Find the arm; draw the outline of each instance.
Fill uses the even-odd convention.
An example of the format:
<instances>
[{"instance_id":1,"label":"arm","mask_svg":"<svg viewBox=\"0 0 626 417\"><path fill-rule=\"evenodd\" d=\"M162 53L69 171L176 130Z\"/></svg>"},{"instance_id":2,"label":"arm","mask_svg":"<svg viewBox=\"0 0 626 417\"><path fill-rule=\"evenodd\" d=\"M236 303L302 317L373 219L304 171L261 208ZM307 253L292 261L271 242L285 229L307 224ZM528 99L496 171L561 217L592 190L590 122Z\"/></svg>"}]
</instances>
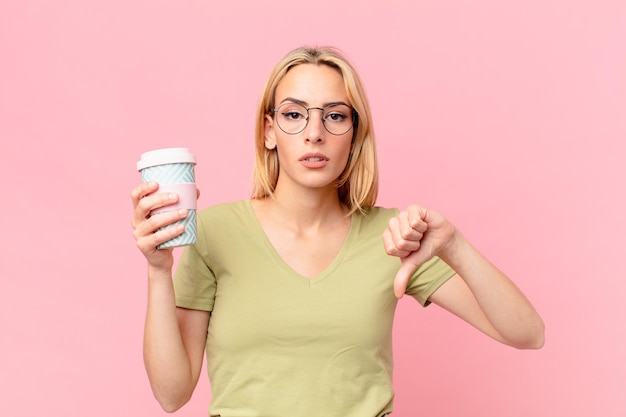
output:
<instances>
[{"instance_id":1,"label":"arm","mask_svg":"<svg viewBox=\"0 0 626 417\"><path fill-rule=\"evenodd\" d=\"M163 409L169 412L175 411L188 402L197 384L201 371L209 321L210 313L205 311L191 310L176 307L175 302L171 274L149 274L148 304L144 334L144 362L153 393Z\"/></svg>"},{"instance_id":2,"label":"arm","mask_svg":"<svg viewBox=\"0 0 626 417\"><path fill-rule=\"evenodd\" d=\"M542 319L524 295L510 279L493 265L468 242L460 233L456 232L454 238L456 242L449 250L440 252L439 256L458 273L431 295L430 300L434 303L451 312L502 343L522 349L542 348L544 341L544 325Z\"/></svg>"},{"instance_id":3,"label":"arm","mask_svg":"<svg viewBox=\"0 0 626 417\"><path fill-rule=\"evenodd\" d=\"M417 267L434 256L438 256L454 269L457 273L430 296L431 301L458 316L495 339L518 348L540 348L544 342L544 325L542 319L527 299L511 280L488 261L483 255L478 252L452 224L439 214L416 206L412 206L397 217L390 220L389 226L384 234L385 246L388 254L401 257L402 265L395 279L394 287L397 297L403 294L410 276Z\"/></svg>"},{"instance_id":4,"label":"arm","mask_svg":"<svg viewBox=\"0 0 626 417\"><path fill-rule=\"evenodd\" d=\"M144 360L153 393L165 411L172 412L181 407L189 400L197 383L201 370L210 312L176 308L172 276L173 258L172 249L156 250L157 245L174 237L183 232L183 228L171 228L161 231L157 230L186 216L186 210L166 212L152 217L148 214L154 209L176 202L178 196L159 193L153 194L159 186L152 183L144 183L132 191L131 195L135 209L132 224L137 245L148 261L148 303L144 335Z\"/></svg>"}]
</instances>

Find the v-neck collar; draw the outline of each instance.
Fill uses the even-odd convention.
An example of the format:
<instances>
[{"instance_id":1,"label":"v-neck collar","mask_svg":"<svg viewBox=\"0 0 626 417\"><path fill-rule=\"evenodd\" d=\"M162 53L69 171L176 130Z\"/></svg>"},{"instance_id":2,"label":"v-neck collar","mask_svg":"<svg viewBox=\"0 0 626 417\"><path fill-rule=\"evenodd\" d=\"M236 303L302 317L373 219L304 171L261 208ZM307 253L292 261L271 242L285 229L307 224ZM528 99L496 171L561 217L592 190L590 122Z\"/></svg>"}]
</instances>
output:
<instances>
[{"instance_id":1,"label":"v-neck collar","mask_svg":"<svg viewBox=\"0 0 626 417\"><path fill-rule=\"evenodd\" d=\"M254 232L261 241L269 254L284 273L306 285L313 286L329 277L341 264L349 250L356 236L361 217L353 213L351 216L351 222L347 236L339 251L329 266L314 277L307 277L297 272L283 260L271 242L260 222L252 206L252 202L248 198L245 205L253 221Z\"/></svg>"}]
</instances>

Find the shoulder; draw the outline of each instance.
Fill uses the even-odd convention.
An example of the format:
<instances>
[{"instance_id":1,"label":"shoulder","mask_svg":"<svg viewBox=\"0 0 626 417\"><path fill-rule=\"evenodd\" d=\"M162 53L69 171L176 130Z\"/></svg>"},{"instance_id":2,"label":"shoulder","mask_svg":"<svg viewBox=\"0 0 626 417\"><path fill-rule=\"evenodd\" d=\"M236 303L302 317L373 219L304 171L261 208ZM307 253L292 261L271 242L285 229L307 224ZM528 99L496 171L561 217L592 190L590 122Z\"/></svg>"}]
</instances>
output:
<instances>
[{"instance_id":1,"label":"shoulder","mask_svg":"<svg viewBox=\"0 0 626 417\"><path fill-rule=\"evenodd\" d=\"M238 200L205 207L197 211L197 231L198 241L196 247L202 253L208 254L209 249L213 250L225 246L228 242L245 241L256 228L254 222L254 215L251 209L249 200Z\"/></svg>"},{"instance_id":2,"label":"shoulder","mask_svg":"<svg viewBox=\"0 0 626 417\"><path fill-rule=\"evenodd\" d=\"M254 221L254 215L249 200L240 200L238 201L228 202L210 206L203 208L197 212L197 225L199 234L208 233L212 235L215 234L234 232L238 230L244 230L251 227Z\"/></svg>"},{"instance_id":3,"label":"shoulder","mask_svg":"<svg viewBox=\"0 0 626 417\"><path fill-rule=\"evenodd\" d=\"M392 208L388 208L377 206L373 206L362 211L358 211L353 214L353 220L357 227L359 234L362 236L370 234L377 237L387 228L390 217L391 218L398 215L398 209Z\"/></svg>"},{"instance_id":4,"label":"shoulder","mask_svg":"<svg viewBox=\"0 0 626 417\"><path fill-rule=\"evenodd\" d=\"M201 209L197 212L198 219L202 221L212 221L216 219L225 219L235 217L248 215L250 203L249 200L239 200L237 201L227 202L209 206Z\"/></svg>"},{"instance_id":5,"label":"shoulder","mask_svg":"<svg viewBox=\"0 0 626 417\"><path fill-rule=\"evenodd\" d=\"M371 225L384 224L386 228L388 220L393 217L398 215L399 210L395 208L389 208L378 206L374 206L367 208L362 212L357 212L354 214L360 218L363 224Z\"/></svg>"}]
</instances>

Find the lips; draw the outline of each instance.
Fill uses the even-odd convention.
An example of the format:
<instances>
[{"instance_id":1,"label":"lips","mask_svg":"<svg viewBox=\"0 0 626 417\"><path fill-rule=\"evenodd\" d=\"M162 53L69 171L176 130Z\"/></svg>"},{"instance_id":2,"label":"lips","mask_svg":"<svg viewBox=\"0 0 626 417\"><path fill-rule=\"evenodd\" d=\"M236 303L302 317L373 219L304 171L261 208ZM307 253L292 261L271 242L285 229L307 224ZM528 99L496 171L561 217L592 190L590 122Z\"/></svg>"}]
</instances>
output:
<instances>
[{"instance_id":1,"label":"lips","mask_svg":"<svg viewBox=\"0 0 626 417\"><path fill-rule=\"evenodd\" d=\"M318 153L309 153L302 156L299 161L304 167L313 169L322 168L329 162L329 158L322 154Z\"/></svg>"},{"instance_id":2,"label":"lips","mask_svg":"<svg viewBox=\"0 0 626 417\"><path fill-rule=\"evenodd\" d=\"M298 160L300 161L313 162L321 162L328 161L328 159L325 155L317 153L313 153L315 154L307 154L303 156Z\"/></svg>"}]
</instances>

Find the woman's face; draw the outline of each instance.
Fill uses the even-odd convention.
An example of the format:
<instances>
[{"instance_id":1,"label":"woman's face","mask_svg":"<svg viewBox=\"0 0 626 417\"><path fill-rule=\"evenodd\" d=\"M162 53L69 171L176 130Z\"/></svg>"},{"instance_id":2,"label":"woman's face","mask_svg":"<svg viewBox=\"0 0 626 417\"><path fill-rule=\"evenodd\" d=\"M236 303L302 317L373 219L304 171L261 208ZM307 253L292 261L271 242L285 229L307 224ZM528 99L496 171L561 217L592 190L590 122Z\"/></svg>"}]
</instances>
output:
<instances>
[{"instance_id":1,"label":"woman's face","mask_svg":"<svg viewBox=\"0 0 626 417\"><path fill-rule=\"evenodd\" d=\"M275 97L275 107L281 109L272 117L267 115L265 125L265 146L269 149L277 148L280 171L276 188L288 186L304 187L314 189L335 188L335 181L345 169L350 154L353 130L350 126L351 116L351 104L347 97L342 76L339 71L326 65L302 64L289 70L277 86ZM281 128L291 131L298 131L298 118L303 125L308 109L308 122L303 130L295 134L285 133ZM322 121L323 114L326 114L326 126L340 135L331 134L325 127ZM302 104L299 108L293 107L292 104ZM348 130L342 133L347 126Z\"/></svg>"}]
</instances>

